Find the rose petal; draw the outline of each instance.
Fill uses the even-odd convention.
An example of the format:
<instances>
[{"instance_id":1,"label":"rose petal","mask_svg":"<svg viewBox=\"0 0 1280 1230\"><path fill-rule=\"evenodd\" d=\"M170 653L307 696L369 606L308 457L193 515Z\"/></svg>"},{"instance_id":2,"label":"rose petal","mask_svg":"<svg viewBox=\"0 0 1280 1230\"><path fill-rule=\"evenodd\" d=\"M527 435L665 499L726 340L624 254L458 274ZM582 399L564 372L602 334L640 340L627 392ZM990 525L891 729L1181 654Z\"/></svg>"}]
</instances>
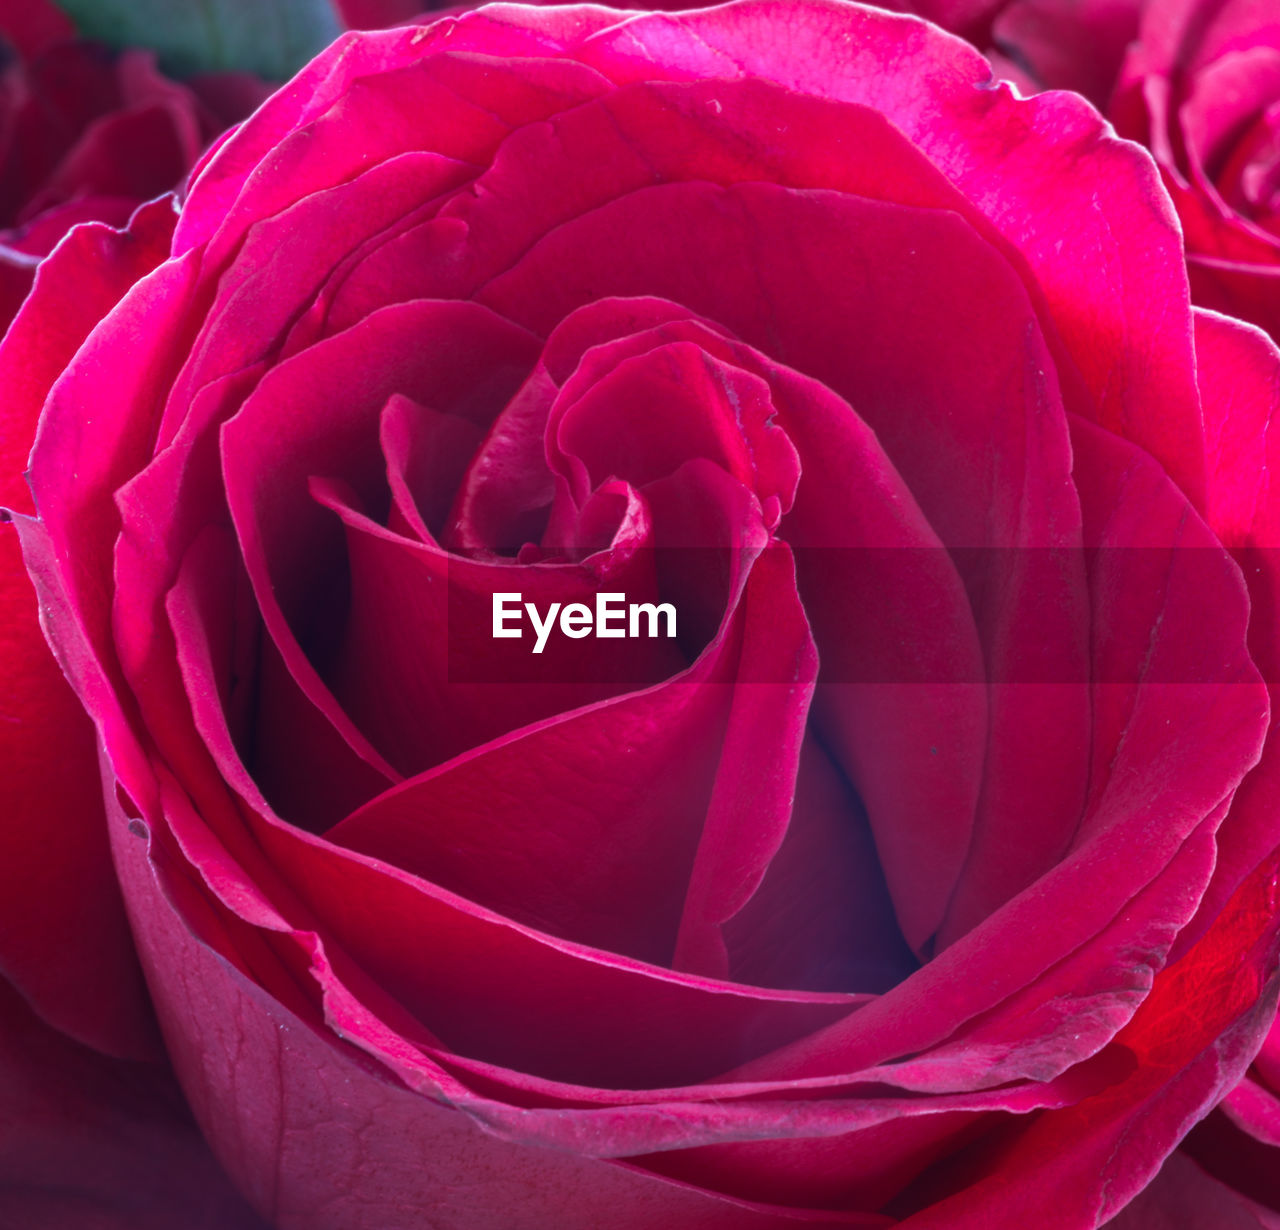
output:
<instances>
[{"instance_id":1,"label":"rose petal","mask_svg":"<svg viewBox=\"0 0 1280 1230\"><path fill-rule=\"evenodd\" d=\"M1280 1225L1280 1215L1258 1205L1209 1175L1181 1152L1175 1152L1166 1161L1150 1184L1115 1217L1106 1223L1106 1230L1276 1230Z\"/></svg>"},{"instance_id":2,"label":"rose petal","mask_svg":"<svg viewBox=\"0 0 1280 1230\"><path fill-rule=\"evenodd\" d=\"M117 1056L141 1057L155 1054L157 1041L118 888L111 867L96 764L93 727L59 670L36 622L37 600L22 564L15 531L0 526L0 695L6 697L0 715L0 756L10 768L3 776L0 840L0 967L45 1019L86 1044Z\"/></svg>"},{"instance_id":3,"label":"rose petal","mask_svg":"<svg viewBox=\"0 0 1280 1230\"><path fill-rule=\"evenodd\" d=\"M109 1060L77 1044L38 1021L10 988L0 983L0 1097L7 1110L0 1131L0 1221L29 1230L170 1230L176 1224L196 1230L266 1230L263 1224L236 1193L204 1144L168 1068L155 1064Z\"/></svg>"},{"instance_id":4,"label":"rose petal","mask_svg":"<svg viewBox=\"0 0 1280 1230\"><path fill-rule=\"evenodd\" d=\"M5 36L18 50L25 59L33 59L53 44L74 38L74 27L68 17L49 0L4 0L0 5L0 29L5 30Z\"/></svg>"}]
</instances>

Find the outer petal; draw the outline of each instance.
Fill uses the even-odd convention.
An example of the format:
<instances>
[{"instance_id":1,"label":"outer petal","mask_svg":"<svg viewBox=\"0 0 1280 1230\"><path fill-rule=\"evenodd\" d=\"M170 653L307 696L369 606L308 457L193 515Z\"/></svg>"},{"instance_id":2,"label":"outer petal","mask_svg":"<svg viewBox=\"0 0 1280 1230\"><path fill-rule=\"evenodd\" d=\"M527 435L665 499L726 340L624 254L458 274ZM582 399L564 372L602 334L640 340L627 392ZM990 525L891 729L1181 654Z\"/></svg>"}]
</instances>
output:
<instances>
[{"instance_id":1,"label":"outer petal","mask_svg":"<svg viewBox=\"0 0 1280 1230\"><path fill-rule=\"evenodd\" d=\"M93 727L58 668L38 625L36 596L22 564L16 532L0 524L0 698L0 818L0 970L14 981L44 1018L86 1043L113 1054L136 1056L154 1051L155 1036L110 860L95 758Z\"/></svg>"},{"instance_id":2,"label":"outer petal","mask_svg":"<svg viewBox=\"0 0 1280 1230\"><path fill-rule=\"evenodd\" d=\"M94 757L92 727L58 670L37 624L37 600L19 560L16 534L0 525L0 695L6 697L0 729L0 761L21 768L0 777L0 965L48 1019L81 1040L114 1054L139 1056L155 1049L154 1030L108 852ZM4 416L0 416L0 456L6 476L0 499L14 507L27 507L30 499L19 478L35 429L35 418L49 386L98 320L162 255L174 214L165 202L143 211L133 232L120 233L98 225L78 229L41 268L34 293L0 349L0 379L7 391Z\"/></svg>"},{"instance_id":3,"label":"outer petal","mask_svg":"<svg viewBox=\"0 0 1280 1230\"><path fill-rule=\"evenodd\" d=\"M267 1230L235 1191L202 1140L167 1066L109 1060L75 1043L38 1021L9 986L0 981L0 1172L0 1225L28 1230L174 1230Z\"/></svg>"},{"instance_id":4,"label":"outer petal","mask_svg":"<svg viewBox=\"0 0 1280 1230\"><path fill-rule=\"evenodd\" d=\"M1182 1153L1175 1153L1166 1162L1151 1184L1116 1217L1106 1223L1106 1230L1276 1230L1280 1225L1280 1215L1252 1201L1209 1175Z\"/></svg>"},{"instance_id":5,"label":"outer petal","mask_svg":"<svg viewBox=\"0 0 1280 1230\"><path fill-rule=\"evenodd\" d=\"M171 1053L198 1118L230 1173L276 1230L419 1230L425 1219L440 1230L530 1230L551 1225L571 1230L650 1230L659 1225L686 1230L767 1230L815 1222L874 1227L890 1224L883 1217L824 1214L747 1205L640 1172L622 1164L498 1141L461 1113L410 1091L351 1049L308 1024L197 940L162 885L179 869L149 863L146 843L129 832L118 809L113 824L122 878Z\"/></svg>"},{"instance_id":6,"label":"outer petal","mask_svg":"<svg viewBox=\"0 0 1280 1230\"><path fill-rule=\"evenodd\" d=\"M1248 647L1270 689L1273 721L1259 764L1242 782L1221 835L1219 861L1200 916L1207 921L1257 862L1280 844L1280 750L1273 716L1280 711L1280 652L1275 631L1280 620L1280 495L1272 478L1280 461L1280 352L1272 341L1252 326L1197 309L1195 323L1209 472L1207 521L1240 563L1252 605Z\"/></svg>"},{"instance_id":7,"label":"outer petal","mask_svg":"<svg viewBox=\"0 0 1280 1230\"><path fill-rule=\"evenodd\" d=\"M1113 1216L1143 1189L1175 1142L1231 1088L1257 1050L1273 1016L1280 979L1274 972L1280 923L1273 910L1276 873L1274 861L1250 877L1197 946L1159 979L1154 990L1116 1042L1133 1050L1139 1062L1129 1079L1069 1109L1047 1112L1015 1141L996 1172L907 1220L911 1230L975 1230L994 1225L1034 1224L1052 1230L1068 1230Z\"/></svg>"},{"instance_id":8,"label":"outer petal","mask_svg":"<svg viewBox=\"0 0 1280 1230\"><path fill-rule=\"evenodd\" d=\"M56 252L42 264L30 296L0 348L0 382L6 391L4 416L0 416L0 443L5 455L7 481L1 497L23 512L31 509L30 497L13 482L22 465L11 468L8 463L25 459L35 435L35 428L50 389L93 329L135 283L165 259L176 216L172 203L165 199L141 207L128 230L121 232L102 224L87 225L70 234Z\"/></svg>"}]
</instances>

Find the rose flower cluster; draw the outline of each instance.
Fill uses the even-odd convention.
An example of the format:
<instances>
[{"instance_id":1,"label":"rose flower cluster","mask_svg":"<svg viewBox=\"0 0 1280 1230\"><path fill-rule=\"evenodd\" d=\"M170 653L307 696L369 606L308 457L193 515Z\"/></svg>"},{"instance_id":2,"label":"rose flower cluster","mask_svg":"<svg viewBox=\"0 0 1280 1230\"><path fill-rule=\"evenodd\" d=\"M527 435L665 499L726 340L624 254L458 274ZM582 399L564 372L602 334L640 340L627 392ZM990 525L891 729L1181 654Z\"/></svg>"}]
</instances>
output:
<instances>
[{"instance_id":1,"label":"rose flower cluster","mask_svg":"<svg viewBox=\"0 0 1280 1230\"><path fill-rule=\"evenodd\" d=\"M500 4L341 37L201 156L182 192L76 228L45 257L0 349L10 528L31 581L11 587L14 618L39 619L58 664L16 639L0 749L15 749L0 919L0 1094L30 1119L48 1200L0 1162L0 1224L263 1230L780 1230L800 1224L919 1230L1263 1230L1280 1224L1275 1019L1280 951L1280 490L1280 353L1259 320L1207 288L1239 254L1193 247L1191 183L1256 256L1271 223L1269 123L1237 89L1232 120L1205 101L1221 64L1269 81L1272 54L1230 20L1161 25L1153 2L1114 98L1184 127L1146 152L1077 92L1035 89L1029 50L1014 88L976 47L927 19L840 0L737 0L683 13ZM57 1170L78 1151L135 1178L88 1205L68 1199ZM61 1097L91 1098L96 1130L76 1135L19 1067L26 1046ZM942 4L935 16L987 47L1022 18Z\"/></svg>"}]
</instances>

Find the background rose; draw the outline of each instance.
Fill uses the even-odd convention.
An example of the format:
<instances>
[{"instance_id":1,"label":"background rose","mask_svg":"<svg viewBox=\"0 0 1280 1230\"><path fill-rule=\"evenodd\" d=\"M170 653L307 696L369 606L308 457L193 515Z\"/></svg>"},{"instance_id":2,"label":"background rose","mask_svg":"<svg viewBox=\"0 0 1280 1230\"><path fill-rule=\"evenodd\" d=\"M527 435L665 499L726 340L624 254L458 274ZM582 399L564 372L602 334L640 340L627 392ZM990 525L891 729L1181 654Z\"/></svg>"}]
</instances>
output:
<instances>
[{"instance_id":1,"label":"background rose","mask_svg":"<svg viewBox=\"0 0 1280 1230\"><path fill-rule=\"evenodd\" d=\"M915 13L968 40L985 54L1001 77L1030 92L1048 88L1076 90L1104 109L1129 42L1136 36L1142 0L886 0L880 7L895 11Z\"/></svg>"},{"instance_id":2,"label":"background rose","mask_svg":"<svg viewBox=\"0 0 1280 1230\"><path fill-rule=\"evenodd\" d=\"M139 203L176 188L210 139L247 114L269 92L265 85L244 74L212 75L181 84L161 74L151 53L134 47L115 54L100 44L77 38L72 21L50 0L4 0L0 8L0 172L0 329L7 325L29 288L34 267L78 221L98 220L122 227Z\"/></svg>"},{"instance_id":3,"label":"background rose","mask_svg":"<svg viewBox=\"0 0 1280 1230\"><path fill-rule=\"evenodd\" d=\"M998 65L1002 75L1009 76L1025 89L1070 89L1080 92L1105 112L1128 46L1137 38L1142 0L1015 0L1001 8L987 41L979 44Z\"/></svg>"},{"instance_id":4,"label":"background rose","mask_svg":"<svg viewBox=\"0 0 1280 1230\"><path fill-rule=\"evenodd\" d=\"M1184 231L1194 301L1260 325L1275 337L1280 335L1280 27L1274 6L1249 0L1089 0L1024 0L1003 11L992 39L1003 68L1025 88L1068 88L1080 90L1109 115L1121 135L1145 144L1157 159Z\"/></svg>"},{"instance_id":5,"label":"background rose","mask_svg":"<svg viewBox=\"0 0 1280 1230\"><path fill-rule=\"evenodd\" d=\"M5 387L21 410L45 409L32 475L42 520L20 524L63 665L100 726L114 854L174 1062L205 1131L253 1202L281 1226L767 1226L817 1219L857 1225L1091 1225L1117 1211L1250 1061L1273 1008L1275 761L1257 664L1276 679L1270 545L1275 508L1264 483L1278 354L1256 331L1188 307L1178 236L1148 164L1066 95L1016 103L968 49L915 21L809 2L622 20L603 11L503 9L336 45L219 150L176 219L163 202L140 211L125 237L91 226L53 255L0 353ZM727 538L751 547L728 600L702 573L673 578L711 617L684 692L657 660L652 680L561 718L553 679L486 705L441 677L441 567L481 600L501 584L590 584L579 567L487 558L533 526L543 548ZM1098 672L1109 684L974 684L975 672ZM849 567L910 563L890 576L814 568L815 552L860 547ZM814 643L829 679L807 726ZM449 563L431 540L439 533L478 557ZM49 331L75 295L81 327ZM1249 596L1219 544L1241 553ZM1083 544L1111 547L1084 573Z\"/></svg>"},{"instance_id":6,"label":"background rose","mask_svg":"<svg viewBox=\"0 0 1280 1230\"><path fill-rule=\"evenodd\" d=\"M1254 322L1280 337L1280 18L1271 6L1229 0L1190 0L1182 4L1146 6L1137 42L1125 62L1110 110L1119 131L1150 146L1161 166L1185 232L1192 291L1196 301Z\"/></svg>"}]
</instances>

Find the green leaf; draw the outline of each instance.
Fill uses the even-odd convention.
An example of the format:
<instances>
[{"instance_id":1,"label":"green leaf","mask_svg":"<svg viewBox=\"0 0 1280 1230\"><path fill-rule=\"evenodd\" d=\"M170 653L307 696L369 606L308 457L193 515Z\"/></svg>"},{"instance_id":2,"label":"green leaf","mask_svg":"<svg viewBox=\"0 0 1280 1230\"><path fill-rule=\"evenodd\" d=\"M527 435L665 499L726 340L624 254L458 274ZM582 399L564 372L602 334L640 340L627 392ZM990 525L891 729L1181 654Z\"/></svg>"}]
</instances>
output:
<instances>
[{"instance_id":1,"label":"green leaf","mask_svg":"<svg viewBox=\"0 0 1280 1230\"><path fill-rule=\"evenodd\" d=\"M206 71L242 70L269 80L285 80L342 31L331 0L59 0L60 6L73 18L81 35L118 47L135 46L155 50L164 69L178 77Z\"/></svg>"}]
</instances>

